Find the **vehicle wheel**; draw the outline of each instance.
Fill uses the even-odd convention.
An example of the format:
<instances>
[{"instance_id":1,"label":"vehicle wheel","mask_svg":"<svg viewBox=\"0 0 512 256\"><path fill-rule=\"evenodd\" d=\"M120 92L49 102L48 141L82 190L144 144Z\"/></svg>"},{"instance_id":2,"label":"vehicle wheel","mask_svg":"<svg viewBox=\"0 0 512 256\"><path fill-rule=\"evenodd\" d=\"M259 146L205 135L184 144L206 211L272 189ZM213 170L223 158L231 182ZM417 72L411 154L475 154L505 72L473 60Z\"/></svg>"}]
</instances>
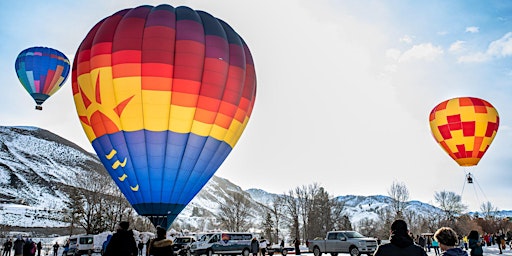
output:
<instances>
[{"instance_id":1,"label":"vehicle wheel","mask_svg":"<svg viewBox=\"0 0 512 256\"><path fill-rule=\"evenodd\" d=\"M316 256L321 256L322 253L321 252L318 247L315 247L313 250L313 255Z\"/></svg>"},{"instance_id":2,"label":"vehicle wheel","mask_svg":"<svg viewBox=\"0 0 512 256\"><path fill-rule=\"evenodd\" d=\"M360 253L357 247L351 247L349 250L349 254L352 256L360 256Z\"/></svg>"},{"instance_id":3,"label":"vehicle wheel","mask_svg":"<svg viewBox=\"0 0 512 256\"><path fill-rule=\"evenodd\" d=\"M249 249L246 248L242 250L242 256L249 256L250 254L250 253Z\"/></svg>"},{"instance_id":4,"label":"vehicle wheel","mask_svg":"<svg viewBox=\"0 0 512 256\"><path fill-rule=\"evenodd\" d=\"M287 249L283 249L281 253L283 256L286 256L288 253Z\"/></svg>"}]
</instances>

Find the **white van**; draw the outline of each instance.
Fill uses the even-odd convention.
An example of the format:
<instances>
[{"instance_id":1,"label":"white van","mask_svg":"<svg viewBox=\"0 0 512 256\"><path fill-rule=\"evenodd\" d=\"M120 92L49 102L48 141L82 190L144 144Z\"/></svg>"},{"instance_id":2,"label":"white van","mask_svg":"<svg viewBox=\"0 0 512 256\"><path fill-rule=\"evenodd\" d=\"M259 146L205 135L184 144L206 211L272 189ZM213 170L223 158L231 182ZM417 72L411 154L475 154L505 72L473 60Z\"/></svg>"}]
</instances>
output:
<instances>
[{"instance_id":1,"label":"white van","mask_svg":"<svg viewBox=\"0 0 512 256\"><path fill-rule=\"evenodd\" d=\"M69 256L90 255L94 252L94 236L92 235L74 235L69 238L69 249L66 254Z\"/></svg>"},{"instance_id":2,"label":"white van","mask_svg":"<svg viewBox=\"0 0 512 256\"><path fill-rule=\"evenodd\" d=\"M237 232L220 232L218 233L209 233L205 234L196 242L192 243L191 248L191 254L198 256L204 254L208 256L212 256L213 254L228 255L236 255L249 256L250 252L250 248L251 240L253 237L253 233Z\"/></svg>"}]
</instances>

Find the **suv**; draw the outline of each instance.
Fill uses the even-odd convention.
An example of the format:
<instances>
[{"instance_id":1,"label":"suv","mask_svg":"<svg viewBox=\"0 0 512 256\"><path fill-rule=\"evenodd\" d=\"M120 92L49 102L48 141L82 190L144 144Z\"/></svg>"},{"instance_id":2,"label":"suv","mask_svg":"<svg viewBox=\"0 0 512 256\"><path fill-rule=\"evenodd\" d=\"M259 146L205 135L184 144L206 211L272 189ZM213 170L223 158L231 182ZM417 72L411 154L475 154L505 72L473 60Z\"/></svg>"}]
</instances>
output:
<instances>
[{"instance_id":1,"label":"suv","mask_svg":"<svg viewBox=\"0 0 512 256\"><path fill-rule=\"evenodd\" d=\"M93 253L94 249L94 236L92 235L74 235L76 236L71 236L69 239L69 249L65 252L65 256L77 256L86 254L90 255Z\"/></svg>"},{"instance_id":2,"label":"suv","mask_svg":"<svg viewBox=\"0 0 512 256\"><path fill-rule=\"evenodd\" d=\"M195 256L199 256L205 254L208 256L212 256L213 254L226 255L236 255L249 256L250 252L250 244L253 237L253 233L237 232L221 232L219 233L212 233L204 234L198 241L194 242L191 246L191 253Z\"/></svg>"},{"instance_id":3,"label":"suv","mask_svg":"<svg viewBox=\"0 0 512 256\"><path fill-rule=\"evenodd\" d=\"M190 248L191 244L196 241L195 237L191 236L183 236L179 237L176 237L173 242L173 246L172 244L174 255L186 256L190 256L191 255Z\"/></svg>"}]
</instances>

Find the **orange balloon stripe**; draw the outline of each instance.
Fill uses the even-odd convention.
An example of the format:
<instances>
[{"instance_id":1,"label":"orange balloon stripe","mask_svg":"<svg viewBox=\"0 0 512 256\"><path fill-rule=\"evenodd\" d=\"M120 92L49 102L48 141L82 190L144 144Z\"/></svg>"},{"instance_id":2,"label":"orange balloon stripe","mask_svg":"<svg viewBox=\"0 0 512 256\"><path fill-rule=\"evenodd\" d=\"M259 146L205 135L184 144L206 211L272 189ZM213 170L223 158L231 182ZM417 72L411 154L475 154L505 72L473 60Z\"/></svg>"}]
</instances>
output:
<instances>
[{"instance_id":1,"label":"orange balloon stripe","mask_svg":"<svg viewBox=\"0 0 512 256\"><path fill-rule=\"evenodd\" d=\"M208 97L201 95L199 95L198 103L197 104L197 108L202 109L213 112L217 112L219 108L221 102L219 99L215 98Z\"/></svg>"},{"instance_id":2,"label":"orange balloon stripe","mask_svg":"<svg viewBox=\"0 0 512 256\"><path fill-rule=\"evenodd\" d=\"M172 78L164 76L142 76L141 79L142 84L141 87L142 90L167 91L171 91L172 83Z\"/></svg>"},{"instance_id":3,"label":"orange balloon stripe","mask_svg":"<svg viewBox=\"0 0 512 256\"><path fill-rule=\"evenodd\" d=\"M177 92L173 92L171 98L172 105L182 106L187 107L191 107L195 108L197 104L198 99L198 95L197 94L193 94Z\"/></svg>"},{"instance_id":4,"label":"orange balloon stripe","mask_svg":"<svg viewBox=\"0 0 512 256\"><path fill-rule=\"evenodd\" d=\"M124 63L122 64L113 65L112 68L112 74L113 78L134 77L140 77L141 75L141 63Z\"/></svg>"},{"instance_id":5,"label":"orange balloon stripe","mask_svg":"<svg viewBox=\"0 0 512 256\"><path fill-rule=\"evenodd\" d=\"M112 59L111 54L102 54L100 55L96 55L91 57L91 62L90 60L91 65L91 69L94 69L104 67L108 67L112 66Z\"/></svg>"},{"instance_id":6,"label":"orange balloon stripe","mask_svg":"<svg viewBox=\"0 0 512 256\"><path fill-rule=\"evenodd\" d=\"M195 113L194 120L204 123L209 124L213 124L217 115L217 112L210 111L205 109L197 108L196 112Z\"/></svg>"},{"instance_id":7,"label":"orange balloon stripe","mask_svg":"<svg viewBox=\"0 0 512 256\"><path fill-rule=\"evenodd\" d=\"M474 147L472 152L471 157L476 158L481 157L479 156L484 154L483 153L480 149L482 145L484 137L475 137L474 142Z\"/></svg>"}]
</instances>

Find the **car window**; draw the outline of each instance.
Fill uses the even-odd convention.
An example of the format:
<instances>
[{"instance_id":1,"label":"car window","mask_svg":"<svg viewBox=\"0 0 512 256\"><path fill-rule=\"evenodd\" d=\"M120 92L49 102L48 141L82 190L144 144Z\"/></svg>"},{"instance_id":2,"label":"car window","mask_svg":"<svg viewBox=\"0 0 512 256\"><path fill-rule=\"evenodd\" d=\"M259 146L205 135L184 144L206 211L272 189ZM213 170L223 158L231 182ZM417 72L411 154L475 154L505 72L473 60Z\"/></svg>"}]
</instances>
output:
<instances>
[{"instance_id":1,"label":"car window","mask_svg":"<svg viewBox=\"0 0 512 256\"><path fill-rule=\"evenodd\" d=\"M359 233L355 231L348 231L350 232L345 232L345 235L349 238L364 238L364 236Z\"/></svg>"}]
</instances>

